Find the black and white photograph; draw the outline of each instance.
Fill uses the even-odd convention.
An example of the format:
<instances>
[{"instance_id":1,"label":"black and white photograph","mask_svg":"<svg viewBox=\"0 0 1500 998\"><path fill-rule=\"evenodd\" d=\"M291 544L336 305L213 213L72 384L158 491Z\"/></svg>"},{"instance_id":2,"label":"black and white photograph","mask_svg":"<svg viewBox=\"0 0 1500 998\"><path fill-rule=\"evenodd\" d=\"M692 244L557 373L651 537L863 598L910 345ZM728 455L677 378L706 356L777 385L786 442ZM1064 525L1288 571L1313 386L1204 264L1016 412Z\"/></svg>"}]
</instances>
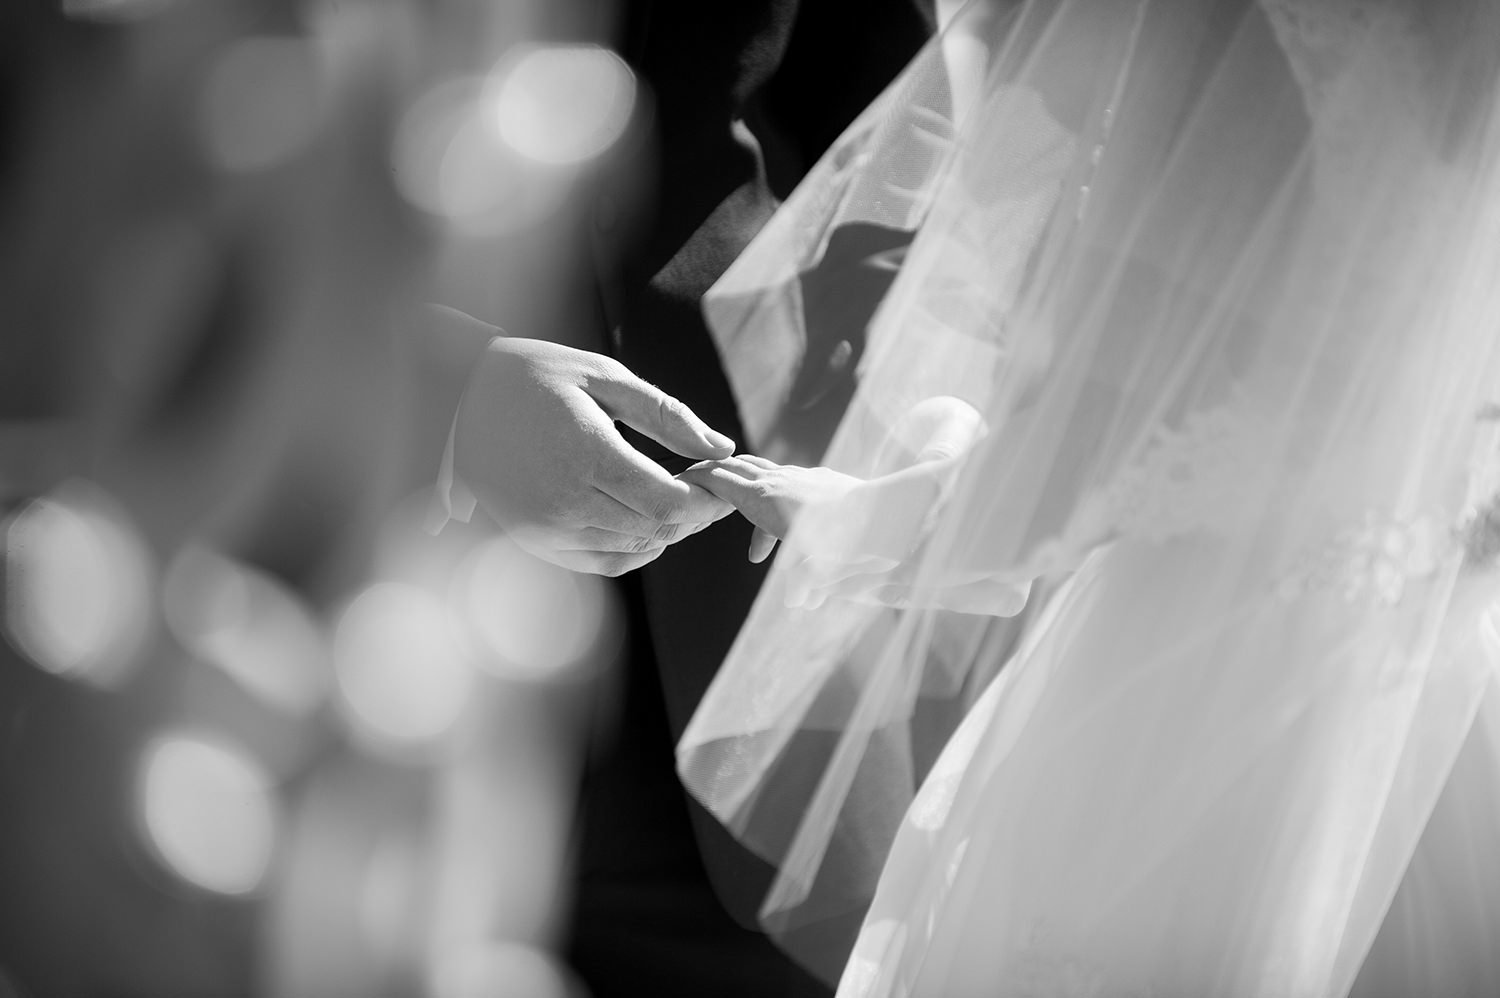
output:
<instances>
[{"instance_id":1,"label":"black and white photograph","mask_svg":"<svg viewBox=\"0 0 1500 998\"><path fill-rule=\"evenodd\" d=\"M3 0L0 4L0 998L1500 998L1500 0Z\"/></svg>"}]
</instances>

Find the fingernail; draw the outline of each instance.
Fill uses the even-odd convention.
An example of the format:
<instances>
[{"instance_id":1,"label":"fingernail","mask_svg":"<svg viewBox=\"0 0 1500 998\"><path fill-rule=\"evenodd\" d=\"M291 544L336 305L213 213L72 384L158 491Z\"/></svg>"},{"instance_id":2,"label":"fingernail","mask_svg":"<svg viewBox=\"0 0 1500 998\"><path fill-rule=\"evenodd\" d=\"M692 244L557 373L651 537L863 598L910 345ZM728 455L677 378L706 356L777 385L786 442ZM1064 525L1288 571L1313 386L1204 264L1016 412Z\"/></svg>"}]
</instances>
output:
<instances>
[{"instance_id":1,"label":"fingernail","mask_svg":"<svg viewBox=\"0 0 1500 998\"><path fill-rule=\"evenodd\" d=\"M715 430L709 429L704 432L704 437L711 446L717 449L726 449L732 452L735 447L735 442L729 437Z\"/></svg>"}]
</instances>

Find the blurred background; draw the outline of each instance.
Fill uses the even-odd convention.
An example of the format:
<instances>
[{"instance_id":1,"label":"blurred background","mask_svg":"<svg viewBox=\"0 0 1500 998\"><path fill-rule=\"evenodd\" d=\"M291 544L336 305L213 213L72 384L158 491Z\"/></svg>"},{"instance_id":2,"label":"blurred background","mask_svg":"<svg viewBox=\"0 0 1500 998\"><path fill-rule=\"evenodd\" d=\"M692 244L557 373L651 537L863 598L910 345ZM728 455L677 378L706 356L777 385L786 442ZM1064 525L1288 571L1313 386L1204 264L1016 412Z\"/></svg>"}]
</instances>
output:
<instances>
[{"instance_id":1,"label":"blurred background","mask_svg":"<svg viewBox=\"0 0 1500 998\"><path fill-rule=\"evenodd\" d=\"M0 998L226 996L571 996L583 993L555 953L567 916L568 824L585 731L605 724L622 623L610 589L533 561L480 523L443 525L432 492L454 408L488 327L449 320L420 303L441 301L503 328L583 346L600 323L586 276L600 230L632 210L651 100L606 42L614 30L609 3L560 0L4 0L0 15Z\"/></svg>"}]
</instances>

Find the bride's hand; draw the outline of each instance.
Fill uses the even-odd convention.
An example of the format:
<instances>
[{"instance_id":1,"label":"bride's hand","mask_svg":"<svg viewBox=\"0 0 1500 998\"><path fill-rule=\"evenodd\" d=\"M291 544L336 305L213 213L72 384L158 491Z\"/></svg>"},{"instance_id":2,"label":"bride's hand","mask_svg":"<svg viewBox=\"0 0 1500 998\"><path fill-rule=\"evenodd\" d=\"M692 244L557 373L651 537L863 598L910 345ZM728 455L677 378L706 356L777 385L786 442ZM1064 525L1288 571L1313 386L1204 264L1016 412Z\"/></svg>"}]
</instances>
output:
<instances>
[{"instance_id":1,"label":"bride's hand","mask_svg":"<svg viewBox=\"0 0 1500 998\"><path fill-rule=\"evenodd\" d=\"M796 520L819 510L817 529L804 532L798 545L815 558L869 571L871 559L890 562L889 568L909 555L964 453L983 432L983 421L973 407L958 398L940 395L917 403L892 427L868 482L824 467L786 466L751 454L698 463L678 478L703 488L736 506L756 527L749 555L753 562L763 561Z\"/></svg>"},{"instance_id":2,"label":"bride's hand","mask_svg":"<svg viewBox=\"0 0 1500 998\"><path fill-rule=\"evenodd\" d=\"M827 468L782 465L754 455L737 455L729 458L699 462L678 476L682 480L701 487L737 507L755 526L749 553L751 562L759 562L768 557L778 539L786 536L794 522L809 508L844 502L861 483L860 479Z\"/></svg>"},{"instance_id":3,"label":"bride's hand","mask_svg":"<svg viewBox=\"0 0 1500 998\"><path fill-rule=\"evenodd\" d=\"M899 561L909 554L961 458L984 431L984 422L971 404L951 396L937 396L915 404L890 431L868 482L827 468L803 468L745 454L696 464L677 477L735 505L757 527L750 543L750 561L763 561L795 521L813 510L823 510L816 531L805 531L800 544L812 554L865 567L868 559Z\"/></svg>"},{"instance_id":4,"label":"bride's hand","mask_svg":"<svg viewBox=\"0 0 1500 998\"><path fill-rule=\"evenodd\" d=\"M826 468L780 465L760 457L743 455L694 465L680 477L735 505L756 527L750 550L751 561L765 560L779 538L787 535L795 521L802 520L795 542L795 561L786 573L786 603L813 609L831 598L898 608L936 608L998 616L1014 615L1025 605L1030 585L970 573L962 577L922 575L920 560L911 557L925 535L930 512L940 504L944 483L956 470L957 457L914 465L867 482Z\"/></svg>"},{"instance_id":5,"label":"bride's hand","mask_svg":"<svg viewBox=\"0 0 1500 998\"><path fill-rule=\"evenodd\" d=\"M877 477L865 481L827 468L784 465L751 454L701 462L679 476L735 505L756 527L750 550L751 561L763 561L796 521L803 521L795 540L797 560L787 575L788 603L812 608L832 597L893 607L940 607L964 612L1011 616L1025 605L1029 584L977 576L936 578L930 571L919 579L920 561L914 557L968 448L984 429L976 411L958 399L942 397L919 403L892 431L889 450L876 464Z\"/></svg>"}]
</instances>

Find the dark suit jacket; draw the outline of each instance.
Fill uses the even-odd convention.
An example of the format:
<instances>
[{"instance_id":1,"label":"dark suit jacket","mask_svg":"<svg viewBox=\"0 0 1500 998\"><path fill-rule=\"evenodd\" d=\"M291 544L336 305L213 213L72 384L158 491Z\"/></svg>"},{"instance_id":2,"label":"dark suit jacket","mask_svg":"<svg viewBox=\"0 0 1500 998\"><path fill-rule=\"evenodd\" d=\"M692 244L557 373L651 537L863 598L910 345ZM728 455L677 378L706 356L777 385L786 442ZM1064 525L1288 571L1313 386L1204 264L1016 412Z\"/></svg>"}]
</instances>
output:
<instances>
[{"instance_id":1,"label":"dark suit jacket","mask_svg":"<svg viewBox=\"0 0 1500 998\"><path fill-rule=\"evenodd\" d=\"M654 97L655 171L647 186L646 222L629 242L616 248L617 270L605 276L614 351L630 369L684 401L710 425L744 441L734 400L700 309L700 298L766 221L789 186L915 53L927 36L931 21L907 0L799 0L760 0L637 0L626 4L622 50ZM765 570L746 561L750 527L734 516L676 546L622 584L632 634L618 737L596 755L583 795L583 838L574 960L597 993L633 975L628 993L745 994L817 994L824 990L795 971L750 928L772 872L681 791L671 750L748 613ZM638 436L633 442L674 471L687 463ZM670 964L672 980L645 980L647 952ZM701 983L689 984L694 959L712 954Z\"/></svg>"}]
</instances>

